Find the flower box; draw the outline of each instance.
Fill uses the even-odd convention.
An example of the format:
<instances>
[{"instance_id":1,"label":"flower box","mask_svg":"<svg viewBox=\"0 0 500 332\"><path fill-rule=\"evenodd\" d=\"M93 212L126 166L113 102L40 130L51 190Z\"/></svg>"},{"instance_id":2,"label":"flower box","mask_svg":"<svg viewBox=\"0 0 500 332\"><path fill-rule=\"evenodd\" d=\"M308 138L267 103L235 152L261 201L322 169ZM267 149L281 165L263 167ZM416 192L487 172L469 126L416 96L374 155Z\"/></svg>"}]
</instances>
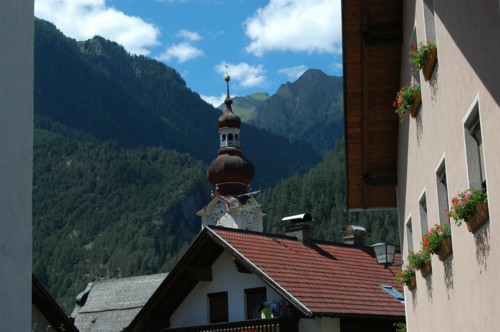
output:
<instances>
[{"instance_id":1,"label":"flower box","mask_svg":"<svg viewBox=\"0 0 500 332\"><path fill-rule=\"evenodd\" d=\"M437 62L437 48L430 48L427 53L425 63L422 69L422 73L424 77L425 81L429 81L431 77Z\"/></svg>"},{"instance_id":2,"label":"flower box","mask_svg":"<svg viewBox=\"0 0 500 332\"><path fill-rule=\"evenodd\" d=\"M432 272L432 266L430 261L427 261L421 266L420 270L422 277L425 278L431 274Z\"/></svg>"},{"instance_id":3,"label":"flower box","mask_svg":"<svg viewBox=\"0 0 500 332\"><path fill-rule=\"evenodd\" d=\"M470 189L459 193L451 200L451 208L448 213L448 216L454 219L457 225L460 226L462 221L465 221L470 232L474 232L489 219L488 204L488 200L486 191L482 189Z\"/></svg>"},{"instance_id":4,"label":"flower box","mask_svg":"<svg viewBox=\"0 0 500 332\"><path fill-rule=\"evenodd\" d=\"M392 105L395 109L395 112L398 116L400 121L402 122L407 112L410 112L411 116L415 117L418 111L421 104L421 88L419 84L409 84L409 85L401 87L397 93Z\"/></svg>"},{"instance_id":5,"label":"flower box","mask_svg":"<svg viewBox=\"0 0 500 332\"><path fill-rule=\"evenodd\" d=\"M488 203L479 203L476 207L475 213L469 218L465 220L469 231L474 232L489 219Z\"/></svg>"},{"instance_id":6,"label":"flower box","mask_svg":"<svg viewBox=\"0 0 500 332\"><path fill-rule=\"evenodd\" d=\"M416 287L416 278L415 276L411 276L406 283L406 285L410 291L413 291Z\"/></svg>"},{"instance_id":7,"label":"flower box","mask_svg":"<svg viewBox=\"0 0 500 332\"><path fill-rule=\"evenodd\" d=\"M438 249L436 253L441 261L444 261L452 252L452 242L451 238L447 238L443 240L443 241L440 248Z\"/></svg>"},{"instance_id":8,"label":"flower box","mask_svg":"<svg viewBox=\"0 0 500 332\"><path fill-rule=\"evenodd\" d=\"M412 118L415 118L417 115L421 105L421 93L422 92L418 91L416 92L415 92L412 105L409 107L409 111Z\"/></svg>"}]
</instances>

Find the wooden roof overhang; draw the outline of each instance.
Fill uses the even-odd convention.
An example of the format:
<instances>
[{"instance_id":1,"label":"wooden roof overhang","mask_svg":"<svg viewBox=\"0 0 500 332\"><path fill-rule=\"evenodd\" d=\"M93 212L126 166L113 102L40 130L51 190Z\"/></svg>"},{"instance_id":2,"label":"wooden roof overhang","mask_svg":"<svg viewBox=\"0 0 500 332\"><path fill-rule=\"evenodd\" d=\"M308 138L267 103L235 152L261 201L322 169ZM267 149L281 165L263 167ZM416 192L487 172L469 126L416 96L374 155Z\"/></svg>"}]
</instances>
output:
<instances>
[{"instance_id":1,"label":"wooden roof overhang","mask_svg":"<svg viewBox=\"0 0 500 332\"><path fill-rule=\"evenodd\" d=\"M402 18L403 2L399 0L342 0L344 94L345 118L346 172L346 206L349 211L371 209L396 208L398 119L391 105L400 86L401 51L402 37Z\"/></svg>"},{"instance_id":2,"label":"wooden roof overhang","mask_svg":"<svg viewBox=\"0 0 500 332\"><path fill-rule=\"evenodd\" d=\"M47 320L54 329L56 329L63 325L64 331L73 332L78 332L78 330L73 323L67 316L48 292L34 274L32 274L32 304L38 308L38 309ZM40 326L39 329L45 329L45 326Z\"/></svg>"},{"instance_id":3,"label":"wooden roof overhang","mask_svg":"<svg viewBox=\"0 0 500 332\"><path fill-rule=\"evenodd\" d=\"M175 266L131 323L124 331L164 331L170 324L169 320L171 315L187 296L199 281L212 281L212 273L211 266L224 250L209 237L205 235L207 230L205 228Z\"/></svg>"}]
</instances>

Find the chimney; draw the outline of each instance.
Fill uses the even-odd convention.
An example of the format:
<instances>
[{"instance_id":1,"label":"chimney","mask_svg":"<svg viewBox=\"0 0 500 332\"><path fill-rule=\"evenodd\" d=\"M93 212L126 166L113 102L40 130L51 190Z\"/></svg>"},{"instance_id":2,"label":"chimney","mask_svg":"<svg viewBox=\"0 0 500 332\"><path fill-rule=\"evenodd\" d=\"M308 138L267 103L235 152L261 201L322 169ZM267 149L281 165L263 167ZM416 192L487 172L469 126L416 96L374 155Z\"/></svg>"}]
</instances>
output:
<instances>
[{"instance_id":1,"label":"chimney","mask_svg":"<svg viewBox=\"0 0 500 332\"><path fill-rule=\"evenodd\" d=\"M313 220L311 215L307 213L296 215L286 217L281 220L288 223L285 230L287 236L296 237L299 241L305 245L309 245L311 242L310 230L310 226L309 222Z\"/></svg>"},{"instance_id":2,"label":"chimney","mask_svg":"<svg viewBox=\"0 0 500 332\"><path fill-rule=\"evenodd\" d=\"M356 246L361 247L359 246L364 246L364 239L367 233L367 231L364 227L355 225L346 225L342 227L344 234L343 240L345 244Z\"/></svg>"}]
</instances>

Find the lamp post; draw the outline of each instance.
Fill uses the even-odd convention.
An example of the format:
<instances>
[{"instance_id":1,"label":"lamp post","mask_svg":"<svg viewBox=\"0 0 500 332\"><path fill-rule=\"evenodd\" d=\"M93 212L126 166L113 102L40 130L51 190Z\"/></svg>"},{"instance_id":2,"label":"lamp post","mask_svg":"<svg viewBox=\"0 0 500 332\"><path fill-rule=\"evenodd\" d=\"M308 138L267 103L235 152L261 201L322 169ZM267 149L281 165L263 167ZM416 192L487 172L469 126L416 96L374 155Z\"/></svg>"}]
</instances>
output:
<instances>
[{"instance_id":1,"label":"lamp post","mask_svg":"<svg viewBox=\"0 0 500 332\"><path fill-rule=\"evenodd\" d=\"M377 263L385 266L385 268L394 264L394 258L396 246L394 245L381 242L380 242L371 246L374 250L377 261Z\"/></svg>"}]
</instances>

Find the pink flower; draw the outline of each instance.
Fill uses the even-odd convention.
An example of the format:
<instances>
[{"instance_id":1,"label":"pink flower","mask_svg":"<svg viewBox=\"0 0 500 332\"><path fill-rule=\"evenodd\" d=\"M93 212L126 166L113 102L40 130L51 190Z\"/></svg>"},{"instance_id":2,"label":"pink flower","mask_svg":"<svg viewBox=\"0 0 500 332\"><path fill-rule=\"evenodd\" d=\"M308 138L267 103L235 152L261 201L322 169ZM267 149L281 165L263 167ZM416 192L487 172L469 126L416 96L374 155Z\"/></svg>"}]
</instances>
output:
<instances>
[{"instance_id":1,"label":"pink flower","mask_svg":"<svg viewBox=\"0 0 500 332\"><path fill-rule=\"evenodd\" d=\"M472 194L471 191L467 191L465 194L465 198L468 199L470 198Z\"/></svg>"},{"instance_id":2,"label":"pink flower","mask_svg":"<svg viewBox=\"0 0 500 332\"><path fill-rule=\"evenodd\" d=\"M442 232L441 230L439 233L439 237L440 235L442 237L444 234L443 230Z\"/></svg>"}]
</instances>

